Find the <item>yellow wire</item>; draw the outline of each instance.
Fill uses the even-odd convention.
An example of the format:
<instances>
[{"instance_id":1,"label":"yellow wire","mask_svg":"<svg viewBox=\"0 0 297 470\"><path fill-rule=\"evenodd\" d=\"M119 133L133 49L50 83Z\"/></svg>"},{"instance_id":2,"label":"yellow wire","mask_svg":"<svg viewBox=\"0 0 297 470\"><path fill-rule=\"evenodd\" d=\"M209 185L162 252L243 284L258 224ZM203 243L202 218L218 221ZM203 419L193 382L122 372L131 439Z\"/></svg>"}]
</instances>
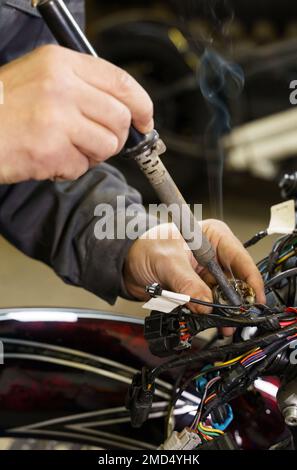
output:
<instances>
[{"instance_id":1,"label":"yellow wire","mask_svg":"<svg viewBox=\"0 0 297 470\"><path fill-rule=\"evenodd\" d=\"M213 428L211 428L204 426L200 421L199 426L202 430L206 432L210 432L217 433L221 435L224 435L224 432L221 430Z\"/></svg>"},{"instance_id":2,"label":"yellow wire","mask_svg":"<svg viewBox=\"0 0 297 470\"><path fill-rule=\"evenodd\" d=\"M225 366L230 365L234 363L247 356L253 352L257 351L260 348L255 348L246 353L242 354L242 355L232 359L226 362L218 362L214 364L220 366Z\"/></svg>"},{"instance_id":3,"label":"yellow wire","mask_svg":"<svg viewBox=\"0 0 297 470\"><path fill-rule=\"evenodd\" d=\"M295 254L296 254L296 253L295 249L294 251L292 251L286 255L279 259L278 260L276 264L278 265L281 264Z\"/></svg>"}]
</instances>

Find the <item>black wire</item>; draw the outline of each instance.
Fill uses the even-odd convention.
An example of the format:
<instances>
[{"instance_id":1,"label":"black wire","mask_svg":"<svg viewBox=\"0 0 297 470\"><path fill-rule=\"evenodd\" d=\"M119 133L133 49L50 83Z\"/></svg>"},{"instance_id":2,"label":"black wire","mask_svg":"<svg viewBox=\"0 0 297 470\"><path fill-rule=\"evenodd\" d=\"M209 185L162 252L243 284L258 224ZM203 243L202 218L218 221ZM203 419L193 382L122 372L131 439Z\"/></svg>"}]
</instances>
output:
<instances>
[{"instance_id":1,"label":"black wire","mask_svg":"<svg viewBox=\"0 0 297 470\"><path fill-rule=\"evenodd\" d=\"M294 233L284 237L279 240L275 243L271 252L269 256L268 257L268 273L270 277L272 273L276 263L285 245L296 240L296 232L294 232Z\"/></svg>"},{"instance_id":2,"label":"black wire","mask_svg":"<svg viewBox=\"0 0 297 470\"><path fill-rule=\"evenodd\" d=\"M270 277L275 266L275 264L278 258L281 251L280 248L283 244L284 242L288 240L288 236L285 237L276 241L268 257L267 270Z\"/></svg>"},{"instance_id":3,"label":"black wire","mask_svg":"<svg viewBox=\"0 0 297 470\"><path fill-rule=\"evenodd\" d=\"M210 374L211 373L216 372L220 370L231 366L229 365L225 365L227 366L216 366L205 370L205 374L203 374L203 372L194 374L184 382L184 383L176 393L172 400L172 404L170 409L175 406L178 400L182 395L192 381L194 381L197 376L201 375L201 376Z\"/></svg>"},{"instance_id":4,"label":"black wire","mask_svg":"<svg viewBox=\"0 0 297 470\"><path fill-rule=\"evenodd\" d=\"M262 230L256 234L251 238L244 243L244 247L247 248L252 246L259 242L261 240L268 235L267 230Z\"/></svg>"},{"instance_id":5,"label":"black wire","mask_svg":"<svg viewBox=\"0 0 297 470\"><path fill-rule=\"evenodd\" d=\"M176 403L180 396L179 394L180 390L182 390L181 395L191 381L195 379L193 378L198 375L197 373L189 379L186 380L187 384L185 388L184 389L184 385L182 385L178 392L178 389L180 384L187 370L187 367L184 367L179 375L178 375L172 390L171 398L168 405L168 410L165 422L166 424L165 428L166 434L167 436L167 433L169 422L171 415L171 410L175 407ZM206 343L202 348L201 350L206 350L204 349L208 348L217 341L219 337L218 333L216 333L213 338ZM216 367L212 368L212 372L213 371L217 370L219 368ZM208 374L210 370L204 372L204 373Z\"/></svg>"},{"instance_id":6,"label":"black wire","mask_svg":"<svg viewBox=\"0 0 297 470\"><path fill-rule=\"evenodd\" d=\"M265 348L265 354L269 353L271 349L273 353L268 356L270 357L265 358L261 361L253 366L249 370L248 374L249 380L247 385L246 383L246 388L260 375L270 366L273 361L283 350L288 348L292 343L296 341L295 337L292 341L278 341L275 345L275 343ZM224 396L228 396L228 392L224 393L226 394L221 394L220 397L214 399L205 410L203 414L203 418L207 417L215 407L219 404L224 400ZM240 388L239 393L242 394L242 388ZM232 400L237 395L232 395Z\"/></svg>"},{"instance_id":7,"label":"black wire","mask_svg":"<svg viewBox=\"0 0 297 470\"><path fill-rule=\"evenodd\" d=\"M226 360L231 355L239 355L244 352L259 346L269 345L277 339L281 339L297 332L297 325L291 325L275 332L270 332L256 338L240 343L218 347L205 351L198 352L175 359L175 358L162 364L150 372L150 379L152 382L162 373L170 369L179 367L200 361L207 361L212 362L215 360Z\"/></svg>"},{"instance_id":8,"label":"black wire","mask_svg":"<svg viewBox=\"0 0 297 470\"><path fill-rule=\"evenodd\" d=\"M265 289L267 289L271 288L275 285L276 285L280 282L285 279L287 279L293 276L297 276L297 268L292 268L277 275L270 279L265 285Z\"/></svg>"},{"instance_id":9,"label":"black wire","mask_svg":"<svg viewBox=\"0 0 297 470\"><path fill-rule=\"evenodd\" d=\"M233 309L238 310L242 307L245 307L242 305L238 306L230 305L220 304L204 301L194 298L191 297L190 299L190 303L193 303L205 306L221 309ZM250 306L249 304L248 306Z\"/></svg>"},{"instance_id":10,"label":"black wire","mask_svg":"<svg viewBox=\"0 0 297 470\"><path fill-rule=\"evenodd\" d=\"M177 391L182 380L186 372L187 368L185 366L177 377L175 383L174 383L170 401L169 400L167 411L167 415L165 421L165 434L166 438L168 437L167 433L168 431L169 423L171 415L171 410L173 406L174 408L175 403L174 401Z\"/></svg>"},{"instance_id":11,"label":"black wire","mask_svg":"<svg viewBox=\"0 0 297 470\"><path fill-rule=\"evenodd\" d=\"M261 316L254 318L249 319L245 318L235 317L223 317L219 315L215 314L202 314L207 317L209 321L213 320L214 324L216 323L219 326L232 326L236 327L236 326L240 327L249 326L256 326L264 323L268 323L271 321L283 319L288 317L288 312L281 312L277 313L261 317ZM195 319L199 323L200 319L193 315L193 319ZM296 315L291 318L297 319Z\"/></svg>"},{"instance_id":12,"label":"black wire","mask_svg":"<svg viewBox=\"0 0 297 470\"><path fill-rule=\"evenodd\" d=\"M275 348L275 344L270 346L274 346L274 349L272 353L265 359L258 364L253 368L252 369L252 374L250 374L251 380L252 380L262 372L268 367L272 364L271 363L283 350L289 348L292 343L296 341L296 338L292 339L293 340L282 342L282 343L279 347Z\"/></svg>"}]
</instances>

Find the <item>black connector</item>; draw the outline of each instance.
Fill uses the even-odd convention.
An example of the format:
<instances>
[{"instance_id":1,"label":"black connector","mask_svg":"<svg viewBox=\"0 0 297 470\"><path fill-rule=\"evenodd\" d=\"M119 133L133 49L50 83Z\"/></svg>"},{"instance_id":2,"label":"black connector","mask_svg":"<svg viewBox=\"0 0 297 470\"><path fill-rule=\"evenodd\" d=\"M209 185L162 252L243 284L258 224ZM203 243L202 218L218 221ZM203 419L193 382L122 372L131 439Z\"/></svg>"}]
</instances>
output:
<instances>
[{"instance_id":1,"label":"black connector","mask_svg":"<svg viewBox=\"0 0 297 470\"><path fill-rule=\"evenodd\" d=\"M146 292L152 297L160 296L162 294L162 290L163 290L160 284L156 283L152 283L154 284L147 285L145 289Z\"/></svg>"},{"instance_id":2,"label":"black connector","mask_svg":"<svg viewBox=\"0 0 297 470\"><path fill-rule=\"evenodd\" d=\"M126 397L126 407L130 412L131 419L131 423L132 427L137 428L141 427L148 418L150 411L152 407L155 385L149 383L148 374L148 370L144 367L140 373L136 373L133 378Z\"/></svg>"},{"instance_id":3,"label":"black connector","mask_svg":"<svg viewBox=\"0 0 297 470\"><path fill-rule=\"evenodd\" d=\"M238 450L240 449L238 445L236 443L233 437L230 433L225 433L225 434L217 438L216 438L209 442L207 442L199 446L198 450Z\"/></svg>"},{"instance_id":4,"label":"black connector","mask_svg":"<svg viewBox=\"0 0 297 470\"><path fill-rule=\"evenodd\" d=\"M228 417L228 405L226 404L219 404L211 413L212 423L218 423L220 424L225 422Z\"/></svg>"},{"instance_id":5,"label":"black connector","mask_svg":"<svg viewBox=\"0 0 297 470\"><path fill-rule=\"evenodd\" d=\"M238 389L245 385L247 374L247 370L243 365L239 364L235 366L237 367L232 368L232 369L225 377L221 387L222 392L228 394L234 390L234 389Z\"/></svg>"},{"instance_id":6,"label":"black connector","mask_svg":"<svg viewBox=\"0 0 297 470\"><path fill-rule=\"evenodd\" d=\"M267 230L263 230L254 235L251 239L247 240L244 244L245 249L246 248L250 247L254 245L267 236L268 234Z\"/></svg>"},{"instance_id":7,"label":"black connector","mask_svg":"<svg viewBox=\"0 0 297 470\"><path fill-rule=\"evenodd\" d=\"M194 321L193 316L187 308L178 308L170 313L164 313L156 311L152 311L149 317L145 318L144 337L148 342L151 353L159 357L164 357L173 355L190 348L192 337L196 335L198 331L196 322Z\"/></svg>"}]
</instances>

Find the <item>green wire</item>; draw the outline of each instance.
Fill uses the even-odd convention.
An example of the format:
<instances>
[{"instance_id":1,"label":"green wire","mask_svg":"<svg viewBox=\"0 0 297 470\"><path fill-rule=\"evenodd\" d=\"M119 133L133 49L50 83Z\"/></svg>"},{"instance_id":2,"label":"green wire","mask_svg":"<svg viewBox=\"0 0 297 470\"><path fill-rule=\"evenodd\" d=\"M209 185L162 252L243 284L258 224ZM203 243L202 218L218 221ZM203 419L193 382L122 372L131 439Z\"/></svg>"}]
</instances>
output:
<instances>
[{"instance_id":1,"label":"green wire","mask_svg":"<svg viewBox=\"0 0 297 470\"><path fill-rule=\"evenodd\" d=\"M217 437L220 436L222 435L219 433L214 432L216 431L205 431L200 427L200 423L199 422L197 429L198 427L198 430L202 433L206 435L209 435L210 437L215 436Z\"/></svg>"}]
</instances>

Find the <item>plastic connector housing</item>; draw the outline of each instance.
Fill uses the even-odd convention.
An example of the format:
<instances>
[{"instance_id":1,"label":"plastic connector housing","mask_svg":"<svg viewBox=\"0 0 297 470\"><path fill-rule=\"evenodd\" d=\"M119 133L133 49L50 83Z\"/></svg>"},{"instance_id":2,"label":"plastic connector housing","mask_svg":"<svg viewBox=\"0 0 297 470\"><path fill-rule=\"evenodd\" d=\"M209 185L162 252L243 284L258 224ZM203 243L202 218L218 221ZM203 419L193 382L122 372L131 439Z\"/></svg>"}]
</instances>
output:
<instances>
[{"instance_id":1,"label":"plastic connector housing","mask_svg":"<svg viewBox=\"0 0 297 470\"><path fill-rule=\"evenodd\" d=\"M204 443L199 447L199 451L202 450L240 450L239 446L236 443L233 437L230 433L225 433L225 434L221 436L216 438L210 442Z\"/></svg>"},{"instance_id":2,"label":"plastic connector housing","mask_svg":"<svg viewBox=\"0 0 297 470\"><path fill-rule=\"evenodd\" d=\"M197 334L197 326L190 311L184 308L177 308L174 312L166 314L162 312L154 311L145 319L144 336L148 342L151 353L159 357L164 357L176 354L191 347L191 338ZM186 340L184 340L181 332L180 322L184 322L188 331L188 336Z\"/></svg>"},{"instance_id":3,"label":"plastic connector housing","mask_svg":"<svg viewBox=\"0 0 297 470\"><path fill-rule=\"evenodd\" d=\"M239 387L247 376L247 372L245 368L241 364L237 364L226 377L223 382L222 389L225 392L229 392L234 389Z\"/></svg>"},{"instance_id":4,"label":"plastic connector housing","mask_svg":"<svg viewBox=\"0 0 297 470\"><path fill-rule=\"evenodd\" d=\"M195 433L186 428L181 432L174 431L171 435L163 444L159 446L158 450L192 450L196 448L201 444L201 440L199 436Z\"/></svg>"},{"instance_id":5,"label":"plastic connector housing","mask_svg":"<svg viewBox=\"0 0 297 470\"><path fill-rule=\"evenodd\" d=\"M143 368L141 373L136 373L133 378L132 382L128 390L126 398L126 407L130 412L131 419L131 423L132 427L137 428L141 427L143 423L147 420L152 406L154 395L154 385L149 388L147 377L147 372L146 368Z\"/></svg>"}]
</instances>

